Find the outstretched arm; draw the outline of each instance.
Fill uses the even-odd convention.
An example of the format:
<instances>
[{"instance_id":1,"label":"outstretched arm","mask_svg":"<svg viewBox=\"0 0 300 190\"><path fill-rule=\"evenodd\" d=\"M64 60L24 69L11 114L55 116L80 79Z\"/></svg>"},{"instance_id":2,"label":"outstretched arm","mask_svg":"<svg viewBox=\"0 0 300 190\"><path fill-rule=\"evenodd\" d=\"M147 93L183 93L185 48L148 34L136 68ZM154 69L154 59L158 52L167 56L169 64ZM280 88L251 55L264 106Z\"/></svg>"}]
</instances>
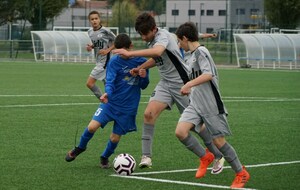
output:
<instances>
[{"instance_id":1,"label":"outstretched arm","mask_svg":"<svg viewBox=\"0 0 300 190\"><path fill-rule=\"evenodd\" d=\"M152 48L148 49L137 50L133 51L128 51L124 49L117 49L113 50L114 55L115 54L119 54L128 57L157 57L161 56L164 51L165 51L165 47L161 45L157 45Z\"/></svg>"}]
</instances>

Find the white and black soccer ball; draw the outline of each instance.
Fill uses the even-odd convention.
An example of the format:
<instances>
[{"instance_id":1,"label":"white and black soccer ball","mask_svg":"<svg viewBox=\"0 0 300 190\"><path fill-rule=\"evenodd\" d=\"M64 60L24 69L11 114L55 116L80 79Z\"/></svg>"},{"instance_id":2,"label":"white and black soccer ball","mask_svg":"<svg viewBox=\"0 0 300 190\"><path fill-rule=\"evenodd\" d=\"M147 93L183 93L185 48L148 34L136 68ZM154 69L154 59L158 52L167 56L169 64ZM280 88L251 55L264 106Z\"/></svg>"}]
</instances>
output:
<instances>
[{"instance_id":1,"label":"white and black soccer ball","mask_svg":"<svg viewBox=\"0 0 300 190\"><path fill-rule=\"evenodd\" d=\"M136 166L136 162L134 158L134 157L127 153L122 153L115 157L114 161L113 162L113 167L116 173L120 175L131 175L134 171Z\"/></svg>"}]
</instances>

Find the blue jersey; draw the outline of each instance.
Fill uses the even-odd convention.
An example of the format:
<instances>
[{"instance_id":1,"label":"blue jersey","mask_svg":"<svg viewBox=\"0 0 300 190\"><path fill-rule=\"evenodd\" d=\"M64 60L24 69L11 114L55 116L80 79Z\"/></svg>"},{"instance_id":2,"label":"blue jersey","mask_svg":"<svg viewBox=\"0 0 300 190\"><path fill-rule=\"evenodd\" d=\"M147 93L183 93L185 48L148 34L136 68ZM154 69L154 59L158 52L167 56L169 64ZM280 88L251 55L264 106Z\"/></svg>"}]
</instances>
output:
<instances>
[{"instance_id":1,"label":"blue jersey","mask_svg":"<svg viewBox=\"0 0 300 190\"><path fill-rule=\"evenodd\" d=\"M133 76L128 72L132 69L137 67L147 61L144 57L136 57L125 59L118 55L114 55L110 60L107 67L106 76L106 80L105 91L108 95L108 106L117 111L123 113L131 115L136 115L140 98L141 93L141 89L145 89L149 84L149 80L148 69L147 71L147 75L144 79L138 76Z\"/></svg>"}]
</instances>

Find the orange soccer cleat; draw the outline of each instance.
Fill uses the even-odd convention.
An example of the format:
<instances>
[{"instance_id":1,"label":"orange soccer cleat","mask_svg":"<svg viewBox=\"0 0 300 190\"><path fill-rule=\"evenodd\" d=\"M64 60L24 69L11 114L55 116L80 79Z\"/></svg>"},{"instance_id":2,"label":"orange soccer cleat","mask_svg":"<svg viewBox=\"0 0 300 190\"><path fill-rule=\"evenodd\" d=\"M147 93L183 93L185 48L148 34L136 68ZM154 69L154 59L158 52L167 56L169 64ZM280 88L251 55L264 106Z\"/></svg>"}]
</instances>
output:
<instances>
[{"instance_id":1,"label":"orange soccer cleat","mask_svg":"<svg viewBox=\"0 0 300 190\"><path fill-rule=\"evenodd\" d=\"M237 173L235 178L231 186L232 189L237 188L243 188L247 182L250 178L250 174L246 171L246 169L243 165L243 170L241 172Z\"/></svg>"},{"instance_id":2,"label":"orange soccer cleat","mask_svg":"<svg viewBox=\"0 0 300 190\"><path fill-rule=\"evenodd\" d=\"M200 165L197 171L195 176L196 178L200 178L204 176L206 174L208 166L214 161L214 155L210 152L207 151L205 155L201 158L200 159Z\"/></svg>"}]
</instances>

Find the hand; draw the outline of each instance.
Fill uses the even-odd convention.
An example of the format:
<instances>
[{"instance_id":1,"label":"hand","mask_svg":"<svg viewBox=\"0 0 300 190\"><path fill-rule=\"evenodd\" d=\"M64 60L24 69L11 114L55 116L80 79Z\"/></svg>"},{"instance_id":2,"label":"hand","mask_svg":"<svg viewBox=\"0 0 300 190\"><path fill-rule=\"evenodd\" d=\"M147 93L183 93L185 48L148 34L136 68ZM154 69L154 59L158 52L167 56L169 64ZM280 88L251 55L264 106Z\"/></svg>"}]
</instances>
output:
<instances>
[{"instance_id":1,"label":"hand","mask_svg":"<svg viewBox=\"0 0 300 190\"><path fill-rule=\"evenodd\" d=\"M108 101L108 97L107 93L104 93L100 98L100 102L105 103L109 102Z\"/></svg>"},{"instance_id":2,"label":"hand","mask_svg":"<svg viewBox=\"0 0 300 190\"><path fill-rule=\"evenodd\" d=\"M184 86L183 85L180 91L182 95L189 95L191 91L191 88L187 82Z\"/></svg>"},{"instance_id":3,"label":"hand","mask_svg":"<svg viewBox=\"0 0 300 190\"><path fill-rule=\"evenodd\" d=\"M108 49L101 49L100 51L99 49L98 55L106 55L110 52L109 51Z\"/></svg>"},{"instance_id":4,"label":"hand","mask_svg":"<svg viewBox=\"0 0 300 190\"><path fill-rule=\"evenodd\" d=\"M143 78L145 78L147 74L146 69L140 69L138 72L139 76Z\"/></svg>"},{"instance_id":5,"label":"hand","mask_svg":"<svg viewBox=\"0 0 300 190\"><path fill-rule=\"evenodd\" d=\"M141 69L135 68L134 68L130 70L130 74L135 77L135 76L139 75L139 70Z\"/></svg>"},{"instance_id":6,"label":"hand","mask_svg":"<svg viewBox=\"0 0 300 190\"><path fill-rule=\"evenodd\" d=\"M130 57L130 52L124 49L116 49L112 51L114 54L118 54L126 57Z\"/></svg>"},{"instance_id":7,"label":"hand","mask_svg":"<svg viewBox=\"0 0 300 190\"><path fill-rule=\"evenodd\" d=\"M87 51L91 51L93 49L93 45L91 44L87 44L86 49Z\"/></svg>"}]
</instances>

